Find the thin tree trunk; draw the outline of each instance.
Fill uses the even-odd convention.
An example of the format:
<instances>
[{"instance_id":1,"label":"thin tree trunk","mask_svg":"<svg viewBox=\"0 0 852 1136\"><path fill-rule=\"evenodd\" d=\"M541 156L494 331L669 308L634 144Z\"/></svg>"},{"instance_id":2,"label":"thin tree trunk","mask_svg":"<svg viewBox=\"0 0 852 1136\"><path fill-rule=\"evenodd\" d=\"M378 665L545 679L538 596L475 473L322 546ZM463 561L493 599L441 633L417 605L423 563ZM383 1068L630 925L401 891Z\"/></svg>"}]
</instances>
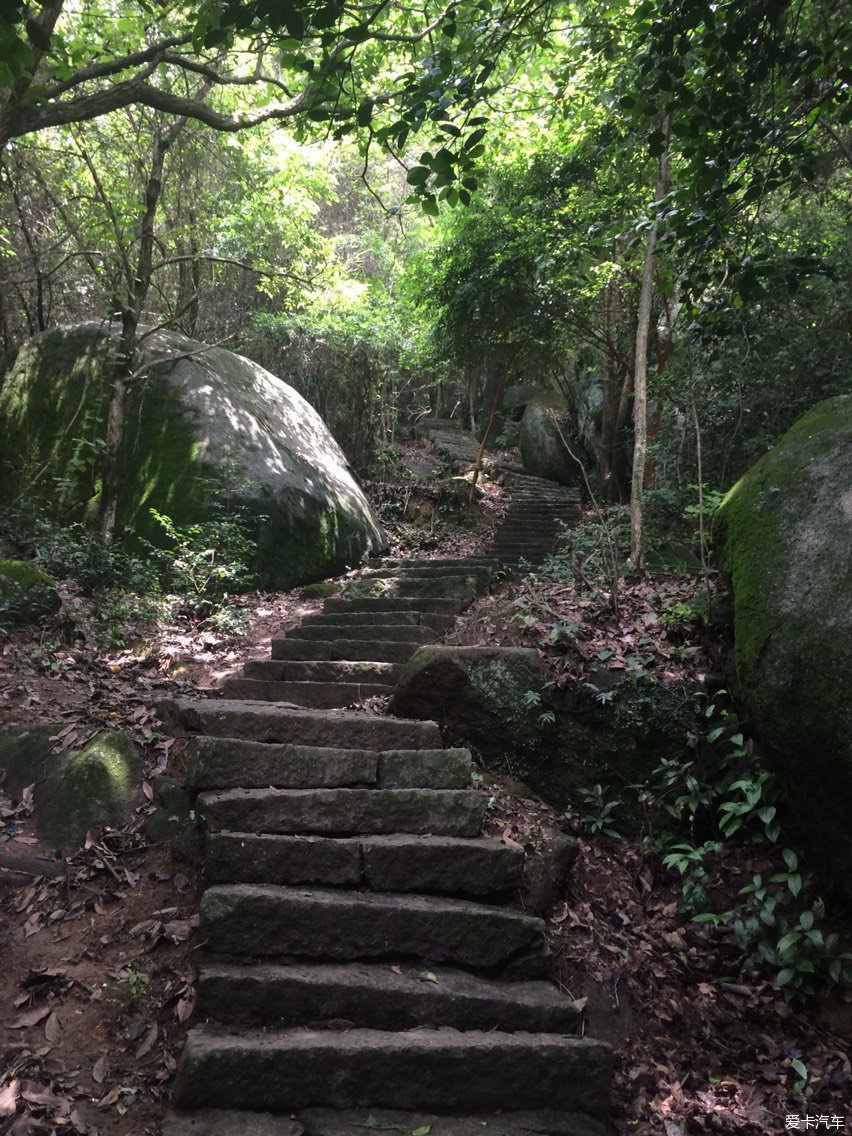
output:
<instances>
[{"instance_id":1,"label":"thin tree trunk","mask_svg":"<svg viewBox=\"0 0 852 1136\"><path fill-rule=\"evenodd\" d=\"M643 496L647 451L647 360L653 296L657 238L656 222L649 228L646 238L642 280L637 313L634 377L634 443L631 488L630 516L631 524L631 564L634 569L642 568L644 556ZM668 168L668 143L670 117L667 113L662 121L663 147L659 159L655 190L655 201L659 202L666 193Z\"/></svg>"},{"instance_id":2,"label":"thin tree trunk","mask_svg":"<svg viewBox=\"0 0 852 1136\"><path fill-rule=\"evenodd\" d=\"M498 407L502 398L506 380L504 375L499 381L495 391L486 428L479 447L470 486L469 499L469 504L473 503L475 495L475 489L481 470L484 454L491 432Z\"/></svg>"},{"instance_id":3,"label":"thin tree trunk","mask_svg":"<svg viewBox=\"0 0 852 1136\"><path fill-rule=\"evenodd\" d=\"M105 545L111 543L115 528L119 488L119 458L125 429L127 390L132 371L137 331L150 285L155 233L155 218L161 190L165 155L184 120L165 133L155 135L151 164L146 186L141 224L139 255L131 293L122 311L122 329L119 355L110 395L102 467L101 501L98 520L101 539Z\"/></svg>"}]
</instances>

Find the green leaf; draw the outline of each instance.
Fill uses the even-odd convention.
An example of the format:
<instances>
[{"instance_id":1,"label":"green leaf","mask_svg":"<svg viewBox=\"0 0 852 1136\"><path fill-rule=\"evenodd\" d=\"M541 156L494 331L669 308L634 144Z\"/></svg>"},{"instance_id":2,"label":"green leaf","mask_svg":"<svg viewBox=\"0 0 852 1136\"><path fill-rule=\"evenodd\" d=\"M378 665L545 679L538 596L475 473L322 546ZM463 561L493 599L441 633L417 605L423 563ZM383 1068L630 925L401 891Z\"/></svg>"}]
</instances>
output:
<instances>
[{"instance_id":1,"label":"green leaf","mask_svg":"<svg viewBox=\"0 0 852 1136\"><path fill-rule=\"evenodd\" d=\"M406 179L409 185L416 186L421 186L426 184L430 176L431 172L426 166L414 166L407 172Z\"/></svg>"},{"instance_id":2,"label":"green leaf","mask_svg":"<svg viewBox=\"0 0 852 1136\"><path fill-rule=\"evenodd\" d=\"M425 981L428 981L434 983L438 982L437 976L431 971L428 971L422 976Z\"/></svg>"},{"instance_id":3,"label":"green leaf","mask_svg":"<svg viewBox=\"0 0 852 1136\"><path fill-rule=\"evenodd\" d=\"M776 982L779 987L782 987L788 985L795 974L795 970L786 966L778 974L776 978Z\"/></svg>"},{"instance_id":4,"label":"green leaf","mask_svg":"<svg viewBox=\"0 0 852 1136\"><path fill-rule=\"evenodd\" d=\"M411 1136L428 1136L431 1131L431 1124L427 1124L418 1127L412 1130Z\"/></svg>"},{"instance_id":5,"label":"green leaf","mask_svg":"<svg viewBox=\"0 0 852 1136\"><path fill-rule=\"evenodd\" d=\"M439 216L440 210L436 200L433 198L424 198L421 204L423 212L430 216L436 217Z\"/></svg>"},{"instance_id":6,"label":"green leaf","mask_svg":"<svg viewBox=\"0 0 852 1136\"><path fill-rule=\"evenodd\" d=\"M810 930L812 928L814 921L814 913L809 910L801 912L799 920L800 926L806 930Z\"/></svg>"}]
</instances>

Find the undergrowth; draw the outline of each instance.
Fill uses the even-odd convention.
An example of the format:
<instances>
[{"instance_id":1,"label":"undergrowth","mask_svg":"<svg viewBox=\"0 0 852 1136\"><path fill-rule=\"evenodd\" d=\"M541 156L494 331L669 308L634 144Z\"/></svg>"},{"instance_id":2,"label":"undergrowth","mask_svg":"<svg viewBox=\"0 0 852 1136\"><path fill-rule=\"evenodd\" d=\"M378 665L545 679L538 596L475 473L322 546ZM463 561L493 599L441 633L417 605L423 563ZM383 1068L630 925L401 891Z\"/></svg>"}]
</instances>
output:
<instances>
[{"instance_id":1,"label":"undergrowth","mask_svg":"<svg viewBox=\"0 0 852 1136\"><path fill-rule=\"evenodd\" d=\"M783 792L774 774L763 766L750 738L746 737L728 692L720 691L711 698L701 695L700 716L706 727L701 735L690 737L691 758L662 760L645 781L628 785L616 792L599 783L582 791L583 809L579 817L593 835L617 837L639 821L641 846L681 880L678 913L683 920L706 925L708 936L732 951L737 966L744 974L771 974L788 1001L804 1001L838 983L852 983L852 953L844 949L837 932L825 930L827 908L812 875L802 870L798 853L782 838ZM738 888L733 866L752 845L763 866Z\"/></svg>"}]
</instances>

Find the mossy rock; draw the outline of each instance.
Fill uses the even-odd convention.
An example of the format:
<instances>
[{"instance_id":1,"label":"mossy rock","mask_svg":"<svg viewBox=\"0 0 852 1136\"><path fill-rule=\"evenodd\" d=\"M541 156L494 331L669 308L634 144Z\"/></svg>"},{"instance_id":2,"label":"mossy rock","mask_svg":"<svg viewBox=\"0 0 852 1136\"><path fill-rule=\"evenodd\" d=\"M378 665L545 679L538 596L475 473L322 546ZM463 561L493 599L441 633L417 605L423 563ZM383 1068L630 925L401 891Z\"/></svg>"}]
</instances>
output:
<instances>
[{"instance_id":1,"label":"mossy rock","mask_svg":"<svg viewBox=\"0 0 852 1136\"><path fill-rule=\"evenodd\" d=\"M57 612L62 604L53 580L30 561L2 559L0 563L0 624L23 625L33 622L42 617Z\"/></svg>"},{"instance_id":2,"label":"mossy rock","mask_svg":"<svg viewBox=\"0 0 852 1136\"><path fill-rule=\"evenodd\" d=\"M291 387L246 358L220 348L211 348L169 330L149 334L133 360L135 368L147 368L144 380L131 384L120 463L116 532L163 543L163 534L150 509L166 515L179 527L217 519L223 499L244 509L251 519L255 577L260 587L281 588L318 580L359 564L367 553L382 551L387 541L343 454L317 412ZM63 520L88 520L97 509L101 488L97 455L104 436L111 382L118 360L119 338L106 327L92 323L42 333L23 345L0 390L0 492L7 498L26 489L24 470L38 465L47 475L28 489L31 498Z\"/></svg>"},{"instance_id":3,"label":"mossy rock","mask_svg":"<svg viewBox=\"0 0 852 1136\"><path fill-rule=\"evenodd\" d=\"M299 593L300 599L322 599L331 597L337 594L341 589L341 585L337 583L327 582L317 582L306 586L300 589Z\"/></svg>"},{"instance_id":4,"label":"mossy rock","mask_svg":"<svg viewBox=\"0 0 852 1136\"><path fill-rule=\"evenodd\" d=\"M695 690L691 685L661 682L648 676L635 679L602 668L586 675L585 681L555 692L550 698L557 718L558 745L549 751L540 751L519 773L549 803L560 808L577 803L579 791L599 783L609 788L616 797L628 786L645 782L662 761L688 757L689 739L696 729Z\"/></svg>"},{"instance_id":5,"label":"mossy rock","mask_svg":"<svg viewBox=\"0 0 852 1136\"><path fill-rule=\"evenodd\" d=\"M483 759L499 767L518 749L541 741L547 732L546 723L541 722L540 693L545 681L537 651L518 648L454 647L436 645L421 647L403 668L389 710L398 716L438 721L448 741L472 746Z\"/></svg>"},{"instance_id":6,"label":"mossy rock","mask_svg":"<svg viewBox=\"0 0 852 1136\"><path fill-rule=\"evenodd\" d=\"M582 482L583 447L575 439L575 423L567 400L561 394L549 394L535 397L528 402L521 421L519 440L519 446L524 466L532 474L565 485L576 485ZM570 453L566 446L566 442L571 448Z\"/></svg>"},{"instance_id":7,"label":"mossy rock","mask_svg":"<svg viewBox=\"0 0 852 1136\"><path fill-rule=\"evenodd\" d=\"M58 847L67 851L82 845L88 828L114 826L124 822L131 816L139 796L138 792L142 769L140 756L136 746L124 733L110 731L100 733L81 749L51 755L47 762L44 778L37 786L35 796L35 819L38 830Z\"/></svg>"},{"instance_id":8,"label":"mossy rock","mask_svg":"<svg viewBox=\"0 0 852 1136\"><path fill-rule=\"evenodd\" d=\"M845 684L852 669L852 395L823 401L806 414L732 489L715 515L714 541L720 567L730 580L733 600L736 688L751 715L759 735L784 782L804 839L823 857L844 893L852 901L852 702Z\"/></svg>"}]
</instances>

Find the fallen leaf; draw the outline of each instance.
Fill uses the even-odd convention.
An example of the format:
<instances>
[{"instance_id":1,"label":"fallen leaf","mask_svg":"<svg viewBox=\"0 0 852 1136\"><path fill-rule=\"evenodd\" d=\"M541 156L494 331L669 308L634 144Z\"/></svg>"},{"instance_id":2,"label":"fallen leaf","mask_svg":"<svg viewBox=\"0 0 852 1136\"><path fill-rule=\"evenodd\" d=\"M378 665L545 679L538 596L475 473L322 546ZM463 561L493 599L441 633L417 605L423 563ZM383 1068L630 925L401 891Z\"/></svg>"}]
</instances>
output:
<instances>
[{"instance_id":1,"label":"fallen leaf","mask_svg":"<svg viewBox=\"0 0 852 1136\"><path fill-rule=\"evenodd\" d=\"M11 1116L15 1113L19 1089L19 1080L13 1080L6 1085L0 1088L0 1118Z\"/></svg>"},{"instance_id":2,"label":"fallen leaf","mask_svg":"<svg viewBox=\"0 0 852 1136\"><path fill-rule=\"evenodd\" d=\"M158 1024L152 1023L149 1027L142 1042L136 1051L135 1057L138 1059L149 1053L157 1039L159 1032Z\"/></svg>"},{"instance_id":3,"label":"fallen leaf","mask_svg":"<svg viewBox=\"0 0 852 1136\"><path fill-rule=\"evenodd\" d=\"M30 1028L38 1024L47 1017L51 1012L50 1006L42 1006L20 1015L14 1019L9 1023L9 1027L13 1029L21 1029Z\"/></svg>"},{"instance_id":4,"label":"fallen leaf","mask_svg":"<svg viewBox=\"0 0 852 1136\"><path fill-rule=\"evenodd\" d=\"M108 1071L108 1064L106 1055L103 1055L96 1063L92 1071L92 1076L94 1081L99 1084L103 1083Z\"/></svg>"},{"instance_id":5,"label":"fallen leaf","mask_svg":"<svg viewBox=\"0 0 852 1136\"><path fill-rule=\"evenodd\" d=\"M29 1103L45 1107L56 1107L67 1103L64 1098L57 1096L52 1090L38 1082L30 1081L22 1081L20 1091L21 1097Z\"/></svg>"},{"instance_id":6,"label":"fallen leaf","mask_svg":"<svg viewBox=\"0 0 852 1136\"><path fill-rule=\"evenodd\" d=\"M44 1031L46 1040L53 1043L58 1040L60 1032L60 1025L59 1020L55 1012L52 1012L46 1021Z\"/></svg>"}]
</instances>

